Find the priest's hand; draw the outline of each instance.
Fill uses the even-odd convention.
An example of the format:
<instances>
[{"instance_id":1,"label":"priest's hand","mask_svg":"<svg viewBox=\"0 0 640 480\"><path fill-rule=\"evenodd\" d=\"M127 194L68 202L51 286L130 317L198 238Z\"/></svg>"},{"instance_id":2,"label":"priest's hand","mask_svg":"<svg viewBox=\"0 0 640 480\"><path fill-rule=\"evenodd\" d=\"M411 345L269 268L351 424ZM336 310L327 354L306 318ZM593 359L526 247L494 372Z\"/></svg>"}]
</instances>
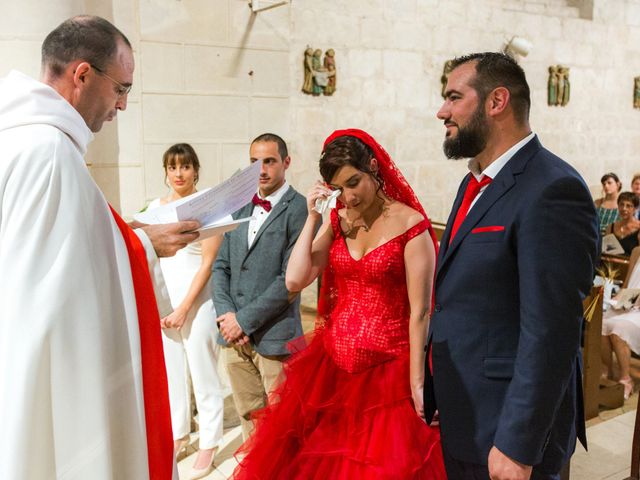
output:
<instances>
[{"instance_id":1,"label":"priest's hand","mask_svg":"<svg viewBox=\"0 0 640 480\"><path fill-rule=\"evenodd\" d=\"M497 447L493 446L489 452L488 461L488 467L490 478L492 480L529 480L532 473L532 466L525 465L509 457L499 450Z\"/></svg>"},{"instance_id":2,"label":"priest's hand","mask_svg":"<svg viewBox=\"0 0 640 480\"><path fill-rule=\"evenodd\" d=\"M152 244L158 257L169 257L174 255L179 250L183 248L189 243L195 241L198 237L200 233L193 231L200 227L199 221L183 221L174 223L149 225L136 222L129 224L133 228L140 228L145 232Z\"/></svg>"},{"instance_id":3,"label":"priest's hand","mask_svg":"<svg viewBox=\"0 0 640 480\"><path fill-rule=\"evenodd\" d=\"M227 343L234 343L238 342L239 346L247 342L239 343L246 336L238 323L234 312L228 312L216 318L219 328L221 334Z\"/></svg>"}]
</instances>

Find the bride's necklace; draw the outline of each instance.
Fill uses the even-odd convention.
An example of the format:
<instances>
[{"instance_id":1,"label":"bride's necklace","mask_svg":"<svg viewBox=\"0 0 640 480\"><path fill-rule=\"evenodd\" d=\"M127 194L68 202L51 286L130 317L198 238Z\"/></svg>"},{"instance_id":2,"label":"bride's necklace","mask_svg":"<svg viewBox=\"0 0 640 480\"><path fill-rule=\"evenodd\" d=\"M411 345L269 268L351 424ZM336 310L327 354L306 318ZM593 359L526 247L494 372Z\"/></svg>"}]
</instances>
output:
<instances>
[{"instance_id":1,"label":"bride's necklace","mask_svg":"<svg viewBox=\"0 0 640 480\"><path fill-rule=\"evenodd\" d=\"M376 221L379 216L379 214L376 214L374 218L371 222L372 223L367 223L364 219L364 217L361 217L362 223L361 225L363 229L365 232L369 232L372 227L374 222Z\"/></svg>"},{"instance_id":2,"label":"bride's necklace","mask_svg":"<svg viewBox=\"0 0 640 480\"><path fill-rule=\"evenodd\" d=\"M354 231L358 227L362 228L365 232L369 232L372 228L373 224L384 212L387 207L384 201L378 205L377 210L373 216L373 218L370 223L366 222L363 215L360 216L352 221L345 219L347 224L350 228L343 233L346 235L348 235Z\"/></svg>"}]
</instances>

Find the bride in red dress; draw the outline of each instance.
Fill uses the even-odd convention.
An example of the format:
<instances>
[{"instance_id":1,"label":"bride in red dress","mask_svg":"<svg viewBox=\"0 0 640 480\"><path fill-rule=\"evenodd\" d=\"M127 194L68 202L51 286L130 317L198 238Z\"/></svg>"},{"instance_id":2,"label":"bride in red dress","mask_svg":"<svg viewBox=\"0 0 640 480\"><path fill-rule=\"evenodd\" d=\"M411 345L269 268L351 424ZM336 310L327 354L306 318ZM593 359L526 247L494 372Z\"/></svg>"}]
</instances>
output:
<instances>
[{"instance_id":1,"label":"bride in red dress","mask_svg":"<svg viewBox=\"0 0 640 480\"><path fill-rule=\"evenodd\" d=\"M289 291L300 291L323 272L318 324L311 336L291 343L292 356L285 365L283 382L270 394L269 405L257 415L255 432L238 451L239 464L234 473L233 479L296 480L353 480L446 479L438 429L427 425L423 418L424 351L430 309L436 247L433 230L415 194L386 152L372 137L359 129L335 131L326 141L320 161L320 172L326 184L315 185L307 196L309 216L288 262L286 281ZM335 189L341 190L337 206L315 236L321 217L313 208L317 199L325 198Z\"/></svg>"}]
</instances>

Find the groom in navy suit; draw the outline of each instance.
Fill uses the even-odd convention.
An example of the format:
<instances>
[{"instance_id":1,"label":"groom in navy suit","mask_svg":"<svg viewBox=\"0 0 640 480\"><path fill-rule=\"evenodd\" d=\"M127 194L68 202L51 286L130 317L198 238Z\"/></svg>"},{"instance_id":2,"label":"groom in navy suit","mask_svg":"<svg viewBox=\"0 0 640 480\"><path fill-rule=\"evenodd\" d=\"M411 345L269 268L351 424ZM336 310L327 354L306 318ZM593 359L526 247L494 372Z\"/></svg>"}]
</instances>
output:
<instances>
[{"instance_id":1,"label":"groom in navy suit","mask_svg":"<svg viewBox=\"0 0 640 480\"><path fill-rule=\"evenodd\" d=\"M568 164L543 147L529 126L530 93L523 69L510 57L497 53L481 53L458 58L448 78L445 101L437 115L446 125L445 154L452 159L469 158L469 174L463 178L441 242L435 284L435 305L429 333L430 356L425 387L425 410L428 423L438 410L444 455L449 479L555 479L575 450L576 438L586 445L581 386L580 339L582 301L591 287L597 256L597 219L591 196L581 176Z\"/></svg>"}]
</instances>

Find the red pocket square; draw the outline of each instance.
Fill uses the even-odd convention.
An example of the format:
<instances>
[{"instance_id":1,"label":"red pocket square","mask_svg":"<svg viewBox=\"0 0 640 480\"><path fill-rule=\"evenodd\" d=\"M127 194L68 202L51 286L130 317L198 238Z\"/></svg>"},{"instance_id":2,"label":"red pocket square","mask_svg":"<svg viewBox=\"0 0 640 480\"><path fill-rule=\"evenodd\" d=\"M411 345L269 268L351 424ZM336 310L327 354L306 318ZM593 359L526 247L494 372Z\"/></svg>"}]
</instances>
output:
<instances>
[{"instance_id":1,"label":"red pocket square","mask_svg":"<svg viewBox=\"0 0 640 480\"><path fill-rule=\"evenodd\" d=\"M474 234L488 232L493 232L504 231L506 227L502 226L487 226L483 227L478 227L472 230L471 233Z\"/></svg>"}]
</instances>

